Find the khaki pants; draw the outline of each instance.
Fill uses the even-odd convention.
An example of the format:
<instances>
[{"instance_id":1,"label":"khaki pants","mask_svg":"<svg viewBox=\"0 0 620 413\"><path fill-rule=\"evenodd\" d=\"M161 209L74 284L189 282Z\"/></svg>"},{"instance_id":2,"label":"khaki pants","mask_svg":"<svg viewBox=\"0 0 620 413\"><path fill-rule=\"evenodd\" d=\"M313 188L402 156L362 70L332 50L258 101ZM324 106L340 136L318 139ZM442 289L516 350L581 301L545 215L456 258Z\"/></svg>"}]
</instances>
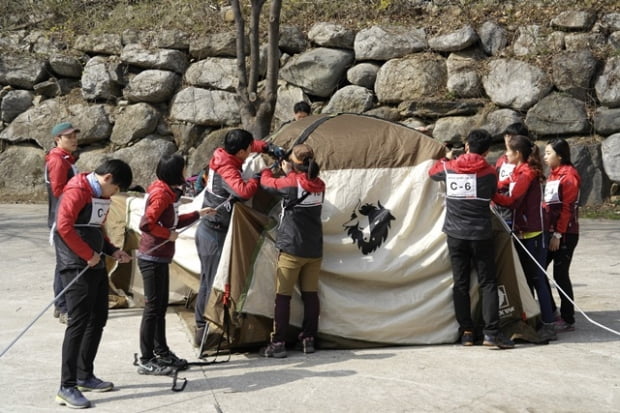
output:
<instances>
[{"instance_id":1,"label":"khaki pants","mask_svg":"<svg viewBox=\"0 0 620 413\"><path fill-rule=\"evenodd\" d=\"M291 296L295 285L299 280L300 284L300 288L302 292L318 292L318 281L322 258L305 258L292 255L284 252L280 252L277 264L276 289L276 294Z\"/></svg>"}]
</instances>

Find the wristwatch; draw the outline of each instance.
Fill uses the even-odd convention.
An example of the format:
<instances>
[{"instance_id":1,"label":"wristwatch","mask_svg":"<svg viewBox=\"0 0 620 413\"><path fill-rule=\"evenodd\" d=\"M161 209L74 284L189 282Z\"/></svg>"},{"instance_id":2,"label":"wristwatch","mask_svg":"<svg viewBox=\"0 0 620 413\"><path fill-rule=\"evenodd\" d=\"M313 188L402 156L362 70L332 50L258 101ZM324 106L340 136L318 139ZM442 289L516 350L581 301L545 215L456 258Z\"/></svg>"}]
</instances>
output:
<instances>
[{"instance_id":1,"label":"wristwatch","mask_svg":"<svg viewBox=\"0 0 620 413\"><path fill-rule=\"evenodd\" d=\"M561 239L562 238L562 234L558 232L554 232L553 235L553 237L557 239Z\"/></svg>"}]
</instances>

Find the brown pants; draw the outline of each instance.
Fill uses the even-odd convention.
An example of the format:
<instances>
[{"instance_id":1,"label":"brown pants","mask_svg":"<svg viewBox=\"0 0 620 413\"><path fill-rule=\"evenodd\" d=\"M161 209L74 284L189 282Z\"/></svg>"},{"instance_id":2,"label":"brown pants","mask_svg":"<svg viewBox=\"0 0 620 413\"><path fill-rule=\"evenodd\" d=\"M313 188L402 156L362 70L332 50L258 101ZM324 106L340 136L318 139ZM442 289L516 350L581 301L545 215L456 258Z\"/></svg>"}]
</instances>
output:
<instances>
[{"instance_id":1,"label":"brown pants","mask_svg":"<svg viewBox=\"0 0 620 413\"><path fill-rule=\"evenodd\" d=\"M280 252L277 265L276 294L291 296L294 288L298 281L300 282L300 288L302 292L318 292L318 281L322 258L304 258L285 253L286 252Z\"/></svg>"}]
</instances>

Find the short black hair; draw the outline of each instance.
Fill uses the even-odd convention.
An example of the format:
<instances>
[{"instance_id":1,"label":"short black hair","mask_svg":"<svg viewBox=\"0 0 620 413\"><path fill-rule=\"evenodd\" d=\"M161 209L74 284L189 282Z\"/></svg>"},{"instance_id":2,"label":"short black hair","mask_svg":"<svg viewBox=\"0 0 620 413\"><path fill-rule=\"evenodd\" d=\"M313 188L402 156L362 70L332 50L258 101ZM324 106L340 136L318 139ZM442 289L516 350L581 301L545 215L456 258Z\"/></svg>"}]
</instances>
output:
<instances>
[{"instance_id":1,"label":"short black hair","mask_svg":"<svg viewBox=\"0 0 620 413\"><path fill-rule=\"evenodd\" d=\"M470 152L482 155L489 150L492 140L492 138L489 132L483 129L473 129L468 135L466 139L466 143L468 144Z\"/></svg>"},{"instance_id":2,"label":"short black hair","mask_svg":"<svg viewBox=\"0 0 620 413\"><path fill-rule=\"evenodd\" d=\"M504 132L504 134L515 135L519 135L527 137L529 137L529 130L525 124L521 122L516 122L507 126Z\"/></svg>"},{"instance_id":3,"label":"short black hair","mask_svg":"<svg viewBox=\"0 0 620 413\"><path fill-rule=\"evenodd\" d=\"M311 109L310 105L306 102L305 101L296 102L293 108L294 113L298 113L302 112L307 114L311 114Z\"/></svg>"},{"instance_id":4,"label":"short black hair","mask_svg":"<svg viewBox=\"0 0 620 413\"><path fill-rule=\"evenodd\" d=\"M185 182L184 169L186 165L185 159L179 154L174 154L170 155L168 154L161 157L156 168L156 177L170 186L183 185Z\"/></svg>"},{"instance_id":5,"label":"short black hair","mask_svg":"<svg viewBox=\"0 0 620 413\"><path fill-rule=\"evenodd\" d=\"M224 148L227 153L234 155L241 150L246 149L251 144L253 140L253 136L247 131L243 129L232 129L226 133L224 140Z\"/></svg>"},{"instance_id":6,"label":"short black hair","mask_svg":"<svg viewBox=\"0 0 620 413\"><path fill-rule=\"evenodd\" d=\"M120 190L123 192L127 191L133 179L133 175L130 165L119 159L108 159L93 172L98 175L112 174L112 183L119 186Z\"/></svg>"}]
</instances>

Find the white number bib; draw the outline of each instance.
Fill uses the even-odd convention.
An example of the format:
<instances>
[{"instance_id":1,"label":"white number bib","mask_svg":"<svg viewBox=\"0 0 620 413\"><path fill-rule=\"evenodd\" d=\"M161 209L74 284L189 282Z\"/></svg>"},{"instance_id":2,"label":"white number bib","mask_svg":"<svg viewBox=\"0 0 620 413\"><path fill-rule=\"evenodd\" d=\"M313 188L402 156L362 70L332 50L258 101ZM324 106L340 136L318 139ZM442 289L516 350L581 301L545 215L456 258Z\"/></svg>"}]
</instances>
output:
<instances>
[{"instance_id":1,"label":"white number bib","mask_svg":"<svg viewBox=\"0 0 620 413\"><path fill-rule=\"evenodd\" d=\"M110 199L92 198L92 207L91 216L88 223L89 226L98 226L102 225L104 221L110 207L111 201Z\"/></svg>"},{"instance_id":2,"label":"white number bib","mask_svg":"<svg viewBox=\"0 0 620 413\"><path fill-rule=\"evenodd\" d=\"M317 193L309 193L297 206L309 207L321 205L323 201L323 193L319 192ZM298 188L298 195L297 193L298 198L302 198L306 192L301 186L298 181L297 190Z\"/></svg>"},{"instance_id":3,"label":"white number bib","mask_svg":"<svg viewBox=\"0 0 620 413\"><path fill-rule=\"evenodd\" d=\"M477 182L475 174L458 174L446 173L446 190L448 198L477 198Z\"/></svg>"},{"instance_id":4,"label":"white number bib","mask_svg":"<svg viewBox=\"0 0 620 413\"><path fill-rule=\"evenodd\" d=\"M554 181L548 181L545 186L544 197L544 201L549 204L561 203L559 194L559 190L560 180Z\"/></svg>"},{"instance_id":5,"label":"white number bib","mask_svg":"<svg viewBox=\"0 0 620 413\"><path fill-rule=\"evenodd\" d=\"M506 179L510 177L516 166L517 165L505 162L501 165L498 175L499 175L499 181L505 180Z\"/></svg>"}]
</instances>

